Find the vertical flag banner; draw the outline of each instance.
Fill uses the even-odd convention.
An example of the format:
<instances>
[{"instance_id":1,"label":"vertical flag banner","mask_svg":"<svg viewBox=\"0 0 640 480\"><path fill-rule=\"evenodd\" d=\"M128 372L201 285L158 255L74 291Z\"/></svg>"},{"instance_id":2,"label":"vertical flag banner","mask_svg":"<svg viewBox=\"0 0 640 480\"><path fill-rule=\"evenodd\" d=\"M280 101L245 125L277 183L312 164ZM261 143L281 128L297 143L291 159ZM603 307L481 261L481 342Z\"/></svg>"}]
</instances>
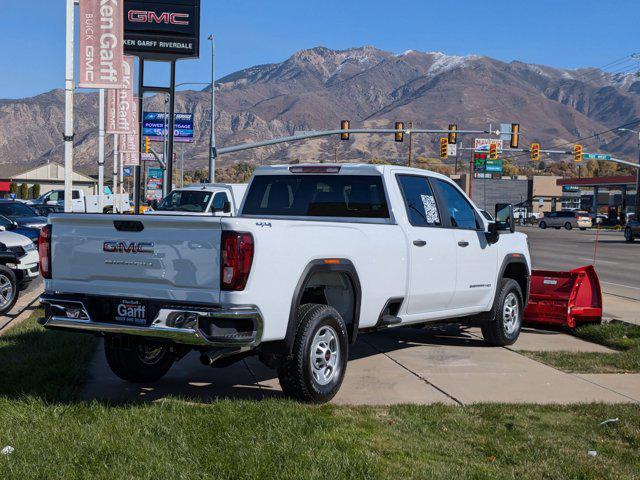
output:
<instances>
[{"instance_id":1,"label":"vertical flag banner","mask_svg":"<svg viewBox=\"0 0 640 480\"><path fill-rule=\"evenodd\" d=\"M117 122L118 115L117 115L119 108L119 91L112 89L107 90L106 105L106 134L116 134L120 133L118 130L118 120Z\"/></svg>"},{"instance_id":2,"label":"vertical flag banner","mask_svg":"<svg viewBox=\"0 0 640 480\"><path fill-rule=\"evenodd\" d=\"M123 87L124 15L123 0L80 0L79 5L79 88L97 88L110 89Z\"/></svg>"}]
</instances>

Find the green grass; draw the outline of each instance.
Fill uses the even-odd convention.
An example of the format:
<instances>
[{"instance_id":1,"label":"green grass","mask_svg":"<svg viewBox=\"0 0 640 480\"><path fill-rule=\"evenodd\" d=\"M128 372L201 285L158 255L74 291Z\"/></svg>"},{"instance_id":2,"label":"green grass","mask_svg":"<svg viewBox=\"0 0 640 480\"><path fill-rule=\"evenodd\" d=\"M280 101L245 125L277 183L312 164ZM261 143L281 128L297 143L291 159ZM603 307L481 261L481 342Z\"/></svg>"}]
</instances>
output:
<instances>
[{"instance_id":1,"label":"green grass","mask_svg":"<svg viewBox=\"0 0 640 480\"><path fill-rule=\"evenodd\" d=\"M344 407L332 405L308 406L282 400L248 401L225 400L202 406L173 398L153 404L132 403L116 404L79 401L77 393L85 374L84 366L96 342L89 337L45 332L31 320L0 338L0 448L11 444L16 451L9 456L0 456L0 479L81 478L114 479L125 478L148 479L236 478L285 479L312 478L426 478L433 479L466 478L553 478L610 479L636 478L640 469L640 409L634 405L522 406L512 405L444 406ZM619 416L619 423L599 427L601 420ZM590 449L599 452L596 457L587 456Z\"/></svg>"},{"instance_id":2,"label":"green grass","mask_svg":"<svg viewBox=\"0 0 640 480\"><path fill-rule=\"evenodd\" d=\"M587 325L579 327L575 330L575 335L586 340L606 346L617 351L609 353L591 352L521 352L534 359L564 371L575 373L640 373L640 326L627 324L620 322L613 322L608 324L596 325Z\"/></svg>"}]
</instances>

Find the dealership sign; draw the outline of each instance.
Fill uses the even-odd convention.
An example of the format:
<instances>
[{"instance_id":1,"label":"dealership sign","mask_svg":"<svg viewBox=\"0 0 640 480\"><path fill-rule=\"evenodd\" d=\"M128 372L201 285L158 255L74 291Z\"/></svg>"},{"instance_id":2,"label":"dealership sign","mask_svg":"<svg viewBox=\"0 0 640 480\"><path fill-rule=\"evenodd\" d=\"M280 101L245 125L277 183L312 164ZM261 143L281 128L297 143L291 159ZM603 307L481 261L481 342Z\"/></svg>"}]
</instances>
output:
<instances>
[{"instance_id":1,"label":"dealership sign","mask_svg":"<svg viewBox=\"0 0 640 480\"><path fill-rule=\"evenodd\" d=\"M110 89L123 87L123 21L124 11L123 4L124 0L82 0L79 4L79 88L95 88Z\"/></svg>"},{"instance_id":2,"label":"dealership sign","mask_svg":"<svg viewBox=\"0 0 640 480\"><path fill-rule=\"evenodd\" d=\"M159 142L164 141L168 131L169 121L169 115L162 112L145 112L143 116L143 129L142 133L144 137L148 137L151 141L155 141ZM174 142L192 142L194 135L194 115L186 113L176 113L174 116Z\"/></svg>"},{"instance_id":3,"label":"dealership sign","mask_svg":"<svg viewBox=\"0 0 640 480\"><path fill-rule=\"evenodd\" d=\"M118 90L108 90L107 93L106 111L107 115L106 124L106 133L111 134L138 134L139 130L138 117L138 103L133 90L134 57L129 56L125 56L122 67L123 73L123 88Z\"/></svg>"},{"instance_id":4,"label":"dealership sign","mask_svg":"<svg viewBox=\"0 0 640 480\"><path fill-rule=\"evenodd\" d=\"M197 58L199 54L200 14L200 0L124 0L124 16L125 52L148 59L171 60L178 58Z\"/></svg>"}]
</instances>

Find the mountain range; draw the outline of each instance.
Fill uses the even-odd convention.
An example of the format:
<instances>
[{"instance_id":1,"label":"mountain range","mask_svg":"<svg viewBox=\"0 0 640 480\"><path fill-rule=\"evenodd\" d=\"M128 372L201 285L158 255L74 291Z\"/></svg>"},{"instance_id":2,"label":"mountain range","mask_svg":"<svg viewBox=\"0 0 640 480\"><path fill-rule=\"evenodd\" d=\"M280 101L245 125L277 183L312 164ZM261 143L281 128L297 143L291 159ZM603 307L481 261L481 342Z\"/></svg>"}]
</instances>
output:
<instances>
[{"instance_id":1,"label":"mountain range","mask_svg":"<svg viewBox=\"0 0 640 480\"><path fill-rule=\"evenodd\" d=\"M615 132L595 135L640 118L640 76L633 73L610 73L594 68L571 70L518 62L505 62L479 55L458 56L411 50L396 54L368 46L341 50L318 47L299 51L283 62L251 67L216 80L216 133L218 145L225 146L289 135L295 131L339 128L340 120L349 119L352 127L392 128L395 121L413 122L414 127L439 129L456 122L460 129L483 130L503 122L521 124L523 145L538 141L544 147L573 143L576 138L592 137L584 141L585 151L606 151L624 158L636 158L636 137ZM29 98L0 101L0 164L29 166L63 159L64 91L55 90ZM221 157L222 164L240 160L262 163L289 161L330 161L337 156L339 160L404 159L407 154L407 143L394 143L391 137L353 135L349 142L329 138L265 148ZM181 91L177 96L176 111L195 113L195 143L177 146L178 155L184 153L186 169L206 165L209 141L210 92L209 87L202 91ZM90 173L96 172L97 146L97 92L79 92L75 95L76 161L80 170ZM413 148L415 155L435 156L438 138L434 136L415 135ZM145 100L145 111L162 111L162 98L154 97ZM106 147L111 151L110 139Z\"/></svg>"}]
</instances>

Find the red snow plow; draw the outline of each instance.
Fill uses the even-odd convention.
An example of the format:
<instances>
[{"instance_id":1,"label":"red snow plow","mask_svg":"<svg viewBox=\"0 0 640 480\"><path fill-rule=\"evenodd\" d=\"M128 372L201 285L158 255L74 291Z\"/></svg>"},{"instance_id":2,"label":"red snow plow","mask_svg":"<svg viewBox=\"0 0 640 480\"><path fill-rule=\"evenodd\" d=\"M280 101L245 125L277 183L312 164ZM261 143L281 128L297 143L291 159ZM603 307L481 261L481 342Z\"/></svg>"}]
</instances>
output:
<instances>
[{"instance_id":1,"label":"red snow plow","mask_svg":"<svg viewBox=\"0 0 640 480\"><path fill-rule=\"evenodd\" d=\"M573 328L582 323L601 323L602 317L602 296L599 278L593 266L589 265L565 272L538 270L533 270L531 277L530 300L525 310L524 319L525 325L536 326L546 325Z\"/></svg>"}]
</instances>

